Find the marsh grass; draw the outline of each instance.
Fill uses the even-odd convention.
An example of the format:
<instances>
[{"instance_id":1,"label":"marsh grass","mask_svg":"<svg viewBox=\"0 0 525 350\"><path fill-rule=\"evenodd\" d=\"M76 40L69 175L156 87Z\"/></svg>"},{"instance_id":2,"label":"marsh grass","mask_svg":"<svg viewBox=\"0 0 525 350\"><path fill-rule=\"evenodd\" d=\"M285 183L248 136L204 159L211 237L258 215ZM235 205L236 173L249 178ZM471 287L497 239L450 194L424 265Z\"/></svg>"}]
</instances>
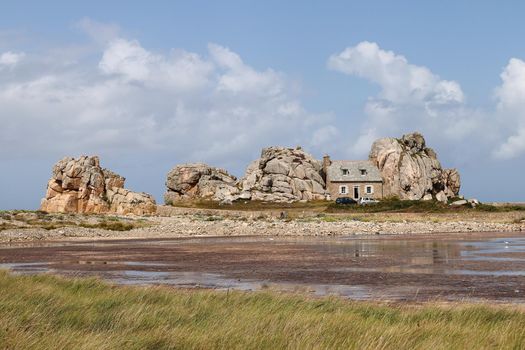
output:
<instances>
[{"instance_id":1,"label":"marsh grass","mask_svg":"<svg viewBox=\"0 0 525 350\"><path fill-rule=\"evenodd\" d=\"M48 275L30 276L14 276L0 270L0 349L175 349L179 348L208 349L213 348L236 349L465 349L501 348L520 349L525 347L525 313L509 307L465 304L382 305L365 302L351 302L336 298L311 298L301 295L279 294L275 292L222 292L203 290L180 290L163 287L115 287L94 279L65 279Z\"/></svg>"},{"instance_id":2,"label":"marsh grass","mask_svg":"<svg viewBox=\"0 0 525 350\"><path fill-rule=\"evenodd\" d=\"M227 205L222 205L218 202L202 200L198 201L177 202L176 204L169 204L177 207L205 209L219 209L237 211L286 211L290 213L306 211L317 213L343 213L347 212L366 213L394 212L419 213L453 213L476 212L502 212L525 211L525 205L514 205L510 204L500 205L480 204L473 208L469 205L453 207L435 200L426 201L414 200L403 200L394 197L382 199L379 203L365 206L355 205L343 205L337 204L333 201L318 201L283 203L278 203L258 201L235 201L231 204Z\"/></svg>"},{"instance_id":3,"label":"marsh grass","mask_svg":"<svg viewBox=\"0 0 525 350\"><path fill-rule=\"evenodd\" d=\"M509 204L505 205L499 205L479 204L475 209L479 211L488 212L512 212L514 211L521 212L525 211L525 205L513 205Z\"/></svg>"},{"instance_id":4,"label":"marsh grass","mask_svg":"<svg viewBox=\"0 0 525 350\"><path fill-rule=\"evenodd\" d=\"M238 211L256 211L287 210L291 211L296 210L310 210L314 211L316 210L321 211L325 209L330 202L324 201L295 202L291 203L270 202L251 200L241 200L235 201L230 204L223 205L215 201L201 200L199 201L183 201L175 203L165 203L169 205L186 208L211 209L220 209Z\"/></svg>"},{"instance_id":5,"label":"marsh grass","mask_svg":"<svg viewBox=\"0 0 525 350\"><path fill-rule=\"evenodd\" d=\"M325 212L332 213L348 212L363 213L394 212L421 213L438 213L454 211L463 211L471 208L463 207L451 207L446 204L436 201L416 201L392 199L385 199L376 204L364 205L342 205L334 203L330 203Z\"/></svg>"},{"instance_id":6,"label":"marsh grass","mask_svg":"<svg viewBox=\"0 0 525 350\"><path fill-rule=\"evenodd\" d=\"M127 231L139 227L144 227L148 225L147 221L143 219L131 219L108 215L86 214L51 214L40 211L30 211L15 210L11 211L4 211L0 212L0 219L4 221L0 223L0 231L15 228L38 228L50 230L67 227L76 227L95 228L116 231Z\"/></svg>"},{"instance_id":7,"label":"marsh grass","mask_svg":"<svg viewBox=\"0 0 525 350\"><path fill-rule=\"evenodd\" d=\"M79 223L78 226L88 228L94 228L115 231L128 231L136 227L136 226L131 223L127 223L118 221L100 221L102 222L92 223L94 224L88 223Z\"/></svg>"}]
</instances>

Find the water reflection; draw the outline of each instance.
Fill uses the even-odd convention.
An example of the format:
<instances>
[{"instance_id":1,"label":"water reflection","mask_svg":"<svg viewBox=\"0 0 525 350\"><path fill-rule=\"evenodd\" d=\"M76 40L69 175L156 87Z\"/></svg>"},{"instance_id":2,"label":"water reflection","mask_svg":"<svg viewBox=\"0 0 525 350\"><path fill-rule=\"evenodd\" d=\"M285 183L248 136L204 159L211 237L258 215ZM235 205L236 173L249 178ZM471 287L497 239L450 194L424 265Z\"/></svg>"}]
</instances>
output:
<instances>
[{"instance_id":1,"label":"water reflection","mask_svg":"<svg viewBox=\"0 0 525 350\"><path fill-rule=\"evenodd\" d=\"M80 242L68 242L12 246L0 248L0 258L9 251L20 250L21 261L11 261L0 264L0 268L8 269L17 273L28 274L49 272L77 276L100 276L115 283L145 285L158 284L189 288L212 288L216 289L301 291L315 295L335 294L355 299L385 298L392 299L403 299L419 294L420 290L443 289L443 295L462 293L461 288L476 290L481 288L470 285L449 290L445 287L427 285L423 277L420 284L413 282L379 288L377 283L367 283L366 278L359 283L341 282L351 280L352 274L423 275L447 277L451 276L513 278L525 276L525 237L491 238L477 240L427 239L383 239L345 238L317 239L297 237L288 238L238 237L234 238L200 238L181 240L155 240ZM270 265L266 278L250 278L251 268L261 270L260 264L271 258L284 261L278 269ZM56 248L55 255L46 256L39 261L29 261L22 253L45 248ZM216 271L221 262L207 264L200 259L214 253L223 253L226 268L220 274ZM512 289L516 293L525 288L514 281L501 282L501 289ZM227 258L243 251L254 252L239 258L239 265L227 264ZM316 276L322 276L329 273L335 277L329 283L314 280ZM176 259L181 252L188 255L188 261L184 261L186 270L180 272L181 260ZM303 283L296 275L302 273L312 277ZM191 266L199 266L201 270L195 272ZM232 277L244 273L246 278ZM296 281L286 280L291 275ZM109 254L116 249L117 253Z\"/></svg>"}]
</instances>

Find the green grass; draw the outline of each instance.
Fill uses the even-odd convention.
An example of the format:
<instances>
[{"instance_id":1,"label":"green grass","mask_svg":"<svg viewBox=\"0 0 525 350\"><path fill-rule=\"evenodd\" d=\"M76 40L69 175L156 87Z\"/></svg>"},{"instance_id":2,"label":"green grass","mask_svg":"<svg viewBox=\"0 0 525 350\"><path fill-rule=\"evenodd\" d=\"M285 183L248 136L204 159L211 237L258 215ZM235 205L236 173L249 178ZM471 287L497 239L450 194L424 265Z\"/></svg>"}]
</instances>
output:
<instances>
[{"instance_id":1,"label":"green grass","mask_svg":"<svg viewBox=\"0 0 525 350\"><path fill-rule=\"evenodd\" d=\"M232 203L221 205L218 201L204 200L198 201L184 201L173 203L165 203L168 205L186 208L211 209L235 210L248 211L280 210L324 210L330 202L326 201L317 201L301 202L285 203L244 200L239 200Z\"/></svg>"},{"instance_id":2,"label":"green grass","mask_svg":"<svg viewBox=\"0 0 525 350\"><path fill-rule=\"evenodd\" d=\"M521 211L525 211L525 206L523 205L502 205L498 206L483 204L481 204L475 208L479 211L490 212L504 212Z\"/></svg>"},{"instance_id":3,"label":"green grass","mask_svg":"<svg viewBox=\"0 0 525 350\"><path fill-rule=\"evenodd\" d=\"M485 204L481 204L473 208L469 205L456 207L452 207L447 204L435 200L425 201L400 200L396 198L387 198L376 204L363 206L359 205L340 205L335 203L335 201L315 201L307 202L277 203L257 201L236 201L229 205L222 205L218 202L205 200L197 201L177 202L174 206L179 207L203 209L217 209L247 211L287 211L291 213L299 213L303 211L322 213L369 213L392 212L421 213L450 213L473 212L502 212L525 211L525 205L506 205L496 206Z\"/></svg>"},{"instance_id":4,"label":"green grass","mask_svg":"<svg viewBox=\"0 0 525 350\"><path fill-rule=\"evenodd\" d=\"M80 279L70 280L47 275L33 276L13 276L0 270L0 349L208 349L212 348L235 349L458 349L521 349L525 347L525 313L509 307L461 304L442 306L432 304L416 305L383 305L361 302L351 302L336 298L314 299L299 295L286 295L269 292L218 292L203 290L180 290L158 287L115 287L93 279Z\"/></svg>"},{"instance_id":5,"label":"green grass","mask_svg":"<svg viewBox=\"0 0 525 350\"><path fill-rule=\"evenodd\" d=\"M126 223L118 221L103 221L96 223L92 224L86 223L82 223L78 224L78 226L86 228L96 228L114 231L128 231L136 227L136 226L131 223Z\"/></svg>"},{"instance_id":6,"label":"green grass","mask_svg":"<svg viewBox=\"0 0 525 350\"><path fill-rule=\"evenodd\" d=\"M75 227L96 228L115 231L127 231L134 228L148 226L148 221L141 219L134 219L120 218L116 216L97 214L52 214L40 211L28 211L14 210L12 211L0 211L0 219L4 221L0 223L0 231L15 228L39 228L49 230L66 227Z\"/></svg>"},{"instance_id":7,"label":"green grass","mask_svg":"<svg viewBox=\"0 0 525 350\"><path fill-rule=\"evenodd\" d=\"M341 205L334 202L330 203L326 211L330 213L349 212L366 213L389 212L425 213L435 213L466 210L471 208L465 207L452 207L438 201L416 201L392 199L385 199L378 203L367 205Z\"/></svg>"}]
</instances>

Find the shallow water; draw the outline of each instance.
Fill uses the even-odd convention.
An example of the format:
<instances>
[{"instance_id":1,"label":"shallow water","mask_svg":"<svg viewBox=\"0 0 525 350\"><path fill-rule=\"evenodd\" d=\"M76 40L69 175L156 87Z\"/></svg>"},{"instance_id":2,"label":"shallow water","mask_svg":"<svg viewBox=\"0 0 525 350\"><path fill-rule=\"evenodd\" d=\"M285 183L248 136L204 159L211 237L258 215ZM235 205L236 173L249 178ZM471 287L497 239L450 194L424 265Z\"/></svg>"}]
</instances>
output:
<instances>
[{"instance_id":1,"label":"shallow water","mask_svg":"<svg viewBox=\"0 0 525 350\"><path fill-rule=\"evenodd\" d=\"M334 294L354 299L419 300L442 299L450 300L465 299L473 300L486 299L501 301L525 302L525 238L519 234L495 234L441 235L410 237L389 236L375 237L293 238L239 237L81 242L72 242L14 245L0 247L0 267L17 273L28 274L48 272L71 276L98 276L118 284L152 285L157 284L188 288L236 289L245 291L266 289L322 295Z\"/></svg>"}]
</instances>

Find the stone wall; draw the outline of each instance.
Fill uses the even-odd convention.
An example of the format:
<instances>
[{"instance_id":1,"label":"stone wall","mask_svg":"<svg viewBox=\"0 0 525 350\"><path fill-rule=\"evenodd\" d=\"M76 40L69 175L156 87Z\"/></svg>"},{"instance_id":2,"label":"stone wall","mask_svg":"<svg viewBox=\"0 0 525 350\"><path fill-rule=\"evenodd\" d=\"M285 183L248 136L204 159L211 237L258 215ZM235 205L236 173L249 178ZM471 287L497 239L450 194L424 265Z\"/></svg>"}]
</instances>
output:
<instances>
[{"instance_id":1,"label":"stone wall","mask_svg":"<svg viewBox=\"0 0 525 350\"><path fill-rule=\"evenodd\" d=\"M333 200L340 197L348 197L353 198L353 190L354 186L359 186L359 197L367 197L375 199L383 199L383 184L379 182L327 182L327 190L330 194L330 199ZM340 194L339 191L341 185L346 185L348 188L348 194ZM372 194L366 194L366 185L372 185L374 193Z\"/></svg>"}]
</instances>

